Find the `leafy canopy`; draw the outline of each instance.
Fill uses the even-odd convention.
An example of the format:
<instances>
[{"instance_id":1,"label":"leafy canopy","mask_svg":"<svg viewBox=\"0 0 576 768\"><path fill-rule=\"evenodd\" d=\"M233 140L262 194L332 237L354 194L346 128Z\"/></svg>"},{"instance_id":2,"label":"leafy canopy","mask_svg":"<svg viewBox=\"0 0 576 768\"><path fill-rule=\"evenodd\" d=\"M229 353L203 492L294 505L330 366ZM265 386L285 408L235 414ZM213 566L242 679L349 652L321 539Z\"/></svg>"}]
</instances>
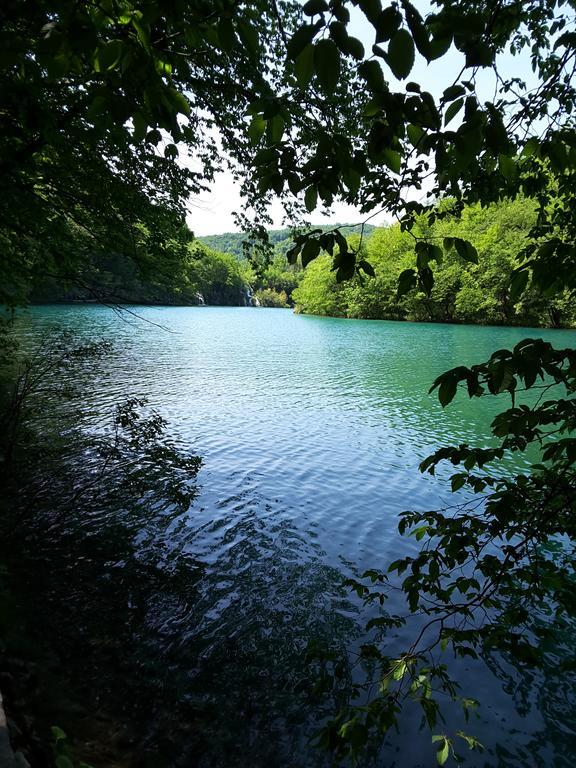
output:
<instances>
[{"instance_id":1,"label":"leafy canopy","mask_svg":"<svg viewBox=\"0 0 576 768\"><path fill-rule=\"evenodd\" d=\"M247 201L261 218L270 195L280 196L293 219L339 199L358 206L367 216L386 210L414 240L415 258L399 275L400 296L415 288L430 297L435 286L435 266L446 252L464 265L478 262L477 248L465 238L449 236L441 241L415 229L417 214L431 226L447 214L437 202L450 195L458 212L466 205L486 205L522 194L535 208L535 219L512 272L510 290L518 298L529 284L549 296L575 288L576 135L574 122L575 0L438 0L424 17L410 0L310 0L303 7L285 2L126 0L6 0L0 10L0 241L2 249L2 302L18 302L32 274L77 272L88 252L118 244L129 259L159 264L189 238L183 219L187 197L211 178L225 155L233 165ZM417 698L432 729L439 722L435 688L456 696L454 685L432 651L449 646L459 655L476 654L483 646L503 648L523 664L538 664L540 645L562 615L574 615L571 573L574 561L574 354L533 339L494 354L488 362L447 372L433 386L446 406L463 386L470 397L511 395L512 405L492 424L497 446L443 448L422 467L430 472L443 459L461 466L451 485L489 493L483 504L455 512L406 515L401 525L424 543L421 554L366 577L386 588L391 573L410 571L401 583L411 614L430 618L402 657L390 660L375 646L367 651L382 665L380 691L362 710L345 711L326 728L324 744L340 754L357 754L373 731L380 737L395 724L405 696ZM329 258L337 281L374 271L363 255L363 237L351 242L339 228L298 234L288 258L307 264ZM451 61L459 60L437 97L411 77L417 62ZM522 451L531 444L542 449L545 461L510 479L497 470L506 451ZM503 54L530 63L535 86L511 74ZM372 31L368 46L350 34L352 14L360 13ZM436 732L437 760L442 765L453 752L453 736ZM518 391L537 387L550 399L518 403ZM535 608L547 605L552 621L534 628ZM493 88L486 99L479 86L481 72L491 73ZM382 629L392 631L405 617L382 617ZM196 166L177 160L181 153L193 153ZM353 586L369 600L374 592L361 583ZM567 547L548 556L561 536ZM474 748L473 736L458 736Z\"/></svg>"}]
</instances>

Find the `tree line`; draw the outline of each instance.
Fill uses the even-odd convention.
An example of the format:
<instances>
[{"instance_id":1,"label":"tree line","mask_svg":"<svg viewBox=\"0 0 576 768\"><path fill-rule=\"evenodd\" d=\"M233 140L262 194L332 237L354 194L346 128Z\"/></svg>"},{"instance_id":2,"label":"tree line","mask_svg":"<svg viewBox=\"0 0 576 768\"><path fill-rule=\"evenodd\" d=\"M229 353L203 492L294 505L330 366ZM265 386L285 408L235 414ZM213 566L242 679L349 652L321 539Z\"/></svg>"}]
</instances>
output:
<instances>
[{"instance_id":1,"label":"tree line","mask_svg":"<svg viewBox=\"0 0 576 768\"><path fill-rule=\"evenodd\" d=\"M535 205L521 197L483 207L478 204L467 206L457 215L447 215L453 202L445 199L439 206L443 216L431 224L421 215L410 233L397 224L381 227L367 226L361 235L359 226L346 227L348 247L359 249L375 271L373 276L355 275L352 279L339 282L328 253L317 258L303 270L300 264L290 264L286 255L293 242L290 230L268 230L271 255L262 264L250 249L247 234L237 232L192 239L185 248L173 250L170 269L151 258L148 270L142 270L137 262L118 252L88 254L81 271L68 281L44 275L30 284L30 300L34 302L103 300L113 302L192 305L202 303L217 305L243 305L251 292L263 307L295 307L296 312L352 318L505 325L572 327L576 322L576 310L568 290L549 296L529 284L519 296L512 295L511 286L519 243L526 241L536 219ZM435 282L429 295L415 285L403 296L398 296L398 277L413 264L415 237L438 243L450 238L466 239L473 244L479 258L463 263L455 248L448 249L435 269Z\"/></svg>"},{"instance_id":2,"label":"tree line","mask_svg":"<svg viewBox=\"0 0 576 768\"><path fill-rule=\"evenodd\" d=\"M536 220L535 205L521 197L483 207L478 204L465 207L458 216L445 216L452 203L447 199L439 206L444 216L430 225L425 217L419 217L411 232L403 231L399 224L377 229L361 242L358 236L348 238L350 248L360 249L374 270L374 277L358 276L339 283L329 254L319 257L308 266L293 297L298 312L354 318L535 326L570 327L576 323L576 308L568 290L549 295L528 284L521 295L513 296L511 280L517 266L516 255L522 242L527 243L529 233ZM447 239L467 239L477 251L477 258L463 263L455 248L448 249L436 266L434 284L429 294L416 285L402 296L398 295L399 276L413 266L415 237L424 238L433 243L442 243Z\"/></svg>"}]
</instances>

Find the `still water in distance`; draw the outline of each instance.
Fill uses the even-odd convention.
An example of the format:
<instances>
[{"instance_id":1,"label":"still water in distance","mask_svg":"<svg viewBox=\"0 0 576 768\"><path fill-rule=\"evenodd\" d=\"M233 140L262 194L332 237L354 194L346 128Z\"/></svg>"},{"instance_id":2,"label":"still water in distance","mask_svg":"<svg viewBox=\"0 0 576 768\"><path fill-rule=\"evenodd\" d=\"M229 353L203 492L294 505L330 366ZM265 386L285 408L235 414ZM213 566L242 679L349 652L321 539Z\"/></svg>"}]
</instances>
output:
<instances>
[{"instance_id":1,"label":"still water in distance","mask_svg":"<svg viewBox=\"0 0 576 768\"><path fill-rule=\"evenodd\" d=\"M365 617L360 606L340 583L370 567L381 568L413 546L397 535L397 514L403 510L434 508L455 502L443 478L422 477L417 464L440 444L486 442L487 426L504 401L470 401L461 397L444 411L428 389L437 374L456 365L480 362L497 349L511 346L527 336L546 338L559 346L573 346L575 331L361 321L299 316L282 309L136 307L140 319L98 306L49 306L32 308L20 322L21 334L32 339L54 325L72 330L83 339L110 338L117 349L87 395L86 408L103 415L125 396L143 396L168 420L169 432L184 452L202 456L201 491L182 526L162 535L196 564L195 599L183 609L159 599L133 652L142 655L143 671L151 664L174 712L187 705L177 728L166 713L155 717L161 735L149 749L171 766L313 766L324 762L307 740L334 701L317 702L299 695L306 673L302 658L309 639L327 640L344 650L362 643ZM468 728L488 747L482 756L467 755L467 766L568 766L576 735L570 724L576 708L554 673L535 680L507 667L505 660L489 659L480 663L461 663L455 674L483 703L480 720ZM434 752L416 714L408 713L401 734L392 738L378 759L378 765L426 766L434 764Z\"/></svg>"}]
</instances>

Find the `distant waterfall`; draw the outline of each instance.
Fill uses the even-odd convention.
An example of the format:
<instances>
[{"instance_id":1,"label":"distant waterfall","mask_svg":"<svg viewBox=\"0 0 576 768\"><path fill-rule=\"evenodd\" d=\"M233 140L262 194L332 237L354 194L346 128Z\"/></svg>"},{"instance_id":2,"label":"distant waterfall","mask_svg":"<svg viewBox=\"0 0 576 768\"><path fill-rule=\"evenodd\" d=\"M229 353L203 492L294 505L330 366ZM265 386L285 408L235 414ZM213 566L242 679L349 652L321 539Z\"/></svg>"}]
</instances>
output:
<instances>
[{"instance_id":1,"label":"distant waterfall","mask_svg":"<svg viewBox=\"0 0 576 768\"><path fill-rule=\"evenodd\" d=\"M241 290L241 306L250 307L259 307L260 303L258 299L254 296L251 286L247 286Z\"/></svg>"}]
</instances>

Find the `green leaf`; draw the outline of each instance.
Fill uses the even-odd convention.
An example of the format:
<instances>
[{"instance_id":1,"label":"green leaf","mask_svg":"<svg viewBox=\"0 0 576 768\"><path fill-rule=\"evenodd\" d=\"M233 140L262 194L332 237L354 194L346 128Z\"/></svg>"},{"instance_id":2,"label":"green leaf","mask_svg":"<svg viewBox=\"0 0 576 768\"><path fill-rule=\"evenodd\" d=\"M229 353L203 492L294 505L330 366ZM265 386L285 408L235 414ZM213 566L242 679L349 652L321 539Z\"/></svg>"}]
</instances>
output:
<instances>
[{"instance_id":1,"label":"green leaf","mask_svg":"<svg viewBox=\"0 0 576 768\"><path fill-rule=\"evenodd\" d=\"M462 108L464 104L464 98L460 98L450 104L445 113L444 121L445 127L451 121Z\"/></svg>"},{"instance_id":2,"label":"green leaf","mask_svg":"<svg viewBox=\"0 0 576 768\"><path fill-rule=\"evenodd\" d=\"M510 298L512 302L516 302L525 289L529 279L529 273L526 269L522 269L513 273L510 284Z\"/></svg>"},{"instance_id":3,"label":"green leaf","mask_svg":"<svg viewBox=\"0 0 576 768\"><path fill-rule=\"evenodd\" d=\"M451 488L452 492L456 492L464 486L466 481L466 476L460 473L452 476L451 479Z\"/></svg>"},{"instance_id":4,"label":"green leaf","mask_svg":"<svg viewBox=\"0 0 576 768\"><path fill-rule=\"evenodd\" d=\"M311 43L316 33L317 29L316 25L309 24L301 27L296 31L290 40L287 45L287 51L288 55L291 59L295 60L305 48L305 47Z\"/></svg>"},{"instance_id":5,"label":"green leaf","mask_svg":"<svg viewBox=\"0 0 576 768\"><path fill-rule=\"evenodd\" d=\"M259 53L259 36L257 30L253 25L241 20L238 22L237 29L240 38L251 57L255 59Z\"/></svg>"},{"instance_id":6,"label":"green leaf","mask_svg":"<svg viewBox=\"0 0 576 768\"><path fill-rule=\"evenodd\" d=\"M157 144L162 140L162 136L161 132L157 129L152 129L146 136L146 142L153 144Z\"/></svg>"},{"instance_id":7,"label":"green leaf","mask_svg":"<svg viewBox=\"0 0 576 768\"><path fill-rule=\"evenodd\" d=\"M350 54L354 58L360 62L364 57L365 53L364 47L360 40L354 37L349 36L347 41L346 52Z\"/></svg>"},{"instance_id":8,"label":"green leaf","mask_svg":"<svg viewBox=\"0 0 576 768\"><path fill-rule=\"evenodd\" d=\"M364 260L360 260L358 263L358 267L367 274L371 277L376 277L375 272L373 267L368 261Z\"/></svg>"},{"instance_id":9,"label":"green leaf","mask_svg":"<svg viewBox=\"0 0 576 768\"><path fill-rule=\"evenodd\" d=\"M302 10L305 15L311 16L328 11L329 9L328 3L324 0L309 0L303 6Z\"/></svg>"},{"instance_id":10,"label":"green leaf","mask_svg":"<svg viewBox=\"0 0 576 768\"><path fill-rule=\"evenodd\" d=\"M302 266L304 268L313 260L317 257L320 251L320 243L315 239L308 239L302 250L301 256Z\"/></svg>"},{"instance_id":11,"label":"green leaf","mask_svg":"<svg viewBox=\"0 0 576 768\"><path fill-rule=\"evenodd\" d=\"M237 41L233 23L229 18L223 17L219 20L217 28L218 36L221 47L225 52L229 52L236 45Z\"/></svg>"},{"instance_id":12,"label":"green leaf","mask_svg":"<svg viewBox=\"0 0 576 768\"><path fill-rule=\"evenodd\" d=\"M147 121L143 114L137 111L133 116L133 138L134 142L138 143L144 140L146 135L147 127Z\"/></svg>"},{"instance_id":13,"label":"green leaf","mask_svg":"<svg viewBox=\"0 0 576 768\"><path fill-rule=\"evenodd\" d=\"M428 526L424 525L412 530L410 535L413 535L418 542L422 540L426 536L428 532Z\"/></svg>"},{"instance_id":14,"label":"green leaf","mask_svg":"<svg viewBox=\"0 0 576 768\"><path fill-rule=\"evenodd\" d=\"M527 140L524 146L521 153L524 156L532 156L538 153L540 146L540 141L536 137L532 137Z\"/></svg>"},{"instance_id":15,"label":"green leaf","mask_svg":"<svg viewBox=\"0 0 576 768\"><path fill-rule=\"evenodd\" d=\"M441 248L437 245L433 244L429 244L428 247L429 260L435 260L438 265L442 264L443 258L443 252Z\"/></svg>"},{"instance_id":16,"label":"green leaf","mask_svg":"<svg viewBox=\"0 0 576 768\"><path fill-rule=\"evenodd\" d=\"M314 67L319 82L323 90L328 94L332 94L337 86L340 74L340 55L337 45L330 39L322 39L317 42L314 49Z\"/></svg>"},{"instance_id":17,"label":"green leaf","mask_svg":"<svg viewBox=\"0 0 576 768\"><path fill-rule=\"evenodd\" d=\"M458 84L449 87L443 91L443 101L451 101L461 96L466 95L466 90L463 85Z\"/></svg>"},{"instance_id":18,"label":"green leaf","mask_svg":"<svg viewBox=\"0 0 576 768\"><path fill-rule=\"evenodd\" d=\"M310 213L316 208L317 204L317 196L318 198L317 189L315 186L311 185L306 189L305 194L305 205L308 212Z\"/></svg>"},{"instance_id":19,"label":"green leaf","mask_svg":"<svg viewBox=\"0 0 576 768\"><path fill-rule=\"evenodd\" d=\"M474 737L467 734L460 730L457 731L457 735L466 741L469 749L473 750L481 747L480 742Z\"/></svg>"},{"instance_id":20,"label":"green leaf","mask_svg":"<svg viewBox=\"0 0 576 768\"><path fill-rule=\"evenodd\" d=\"M415 248L417 259L416 263L418 269L423 269L421 268L427 267L430 259L430 244L424 241L417 241Z\"/></svg>"},{"instance_id":21,"label":"green leaf","mask_svg":"<svg viewBox=\"0 0 576 768\"><path fill-rule=\"evenodd\" d=\"M403 296L416 286L417 282L417 276L414 269L405 269L400 275L398 279L397 298Z\"/></svg>"},{"instance_id":22,"label":"green leaf","mask_svg":"<svg viewBox=\"0 0 576 768\"><path fill-rule=\"evenodd\" d=\"M429 56L430 61L442 57L449 49L452 43L452 35L448 34L449 35L435 37L430 41Z\"/></svg>"},{"instance_id":23,"label":"green leaf","mask_svg":"<svg viewBox=\"0 0 576 768\"><path fill-rule=\"evenodd\" d=\"M399 153L391 149L387 148L381 151L381 156L383 161L394 173L399 174L401 169L402 157Z\"/></svg>"},{"instance_id":24,"label":"green leaf","mask_svg":"<svg viewBox=\"0 0 576 768\"><path fill-rule=\"evenodd\" d=\"M428 266L418 270L418 276L419 282L425 294L430 298L432 291L434 284L434 276L432 271Z\"/></svg>"},{"instance_id":25,"label":"green leaf","mask_svg":"<svg viewBox=\"0 0 576 768\"><path fill-rule=\"evenodd\" d=\"M401 680L406 672L407 668L406 662L399 659L396 665L392 674L392 678L397 681Z\"/></svg>"},{"instance_id":26,"label":"green leaf","mask_svg":"<svg viewBox=\"0 0 576 768\"><path fill-rule=\"evenodd\" d=\"M343 180L352 195L356 195L360 187L362 180L361 176L352 166L343 170L342 175Z\"/></svg>"},{"instance_id":27,"label":"green leaf","mask_svg":"<svg viewBox=\"0 0 576 768\"><path fill-rule=\"evenodd\" d=\"M428 36L428 32L425 26L422 18L418 10L407 0L403 0L407 23L418 51L429 61L431 58L430 41Z\"/></svg>"},{"instance_id":28,"label":"green leaf","mask_svg":"<svg viewBox=\"0 0 576 768\"><path fill-rule=\"evenodd\" d=\"M298 85L303 89L307 87L311 80L314 73L314 46L309 43L297 57L295 64L295 72Z\"/></svg>"},{"instance_id":29,"label":"green leaf","mask_svg":"<svg viewBox=\"0 0 576 768\"><path fill-rule=\"evenodd\" d=\"M391 39L398 30L402 21L402 17L397 8L390 6L380 13L373 23L376 33L376 42L384 42Z\"/></svg>"},{"instance_id":30,"label":"green leaf","mask_svg":"<svg viewBox=\"0 0 576 768\"><path fill-rule=\"evenodd\" d=\"M453 377L444 377L442 380L438 389L438 397L440 404L444 407L452 401L457 391L457 379Z\"/></svg>"},{"instance_id":31,"label":"green leaf","mask_svg":"<svg viewBox=\"0 0 576 768\"><path fill-rule=\"evenodd\" d=\"M336 278L337 284L347 280L351 279L354 275L355 267L353 259L351 259L343 264L337 269L336 274Z\"/></svg>"},{"instance_id":32,"label":"green leaf","mask_svg":"<svg viewBox=\"0 0 576 768\"><path fill-rule=\"evenodd\" d=\"M495 55L495 49L493 48L486 42L480 40L469 45L466 49L466 60L465 58L466 67L484 67L493 66Z\"/></svg>"},{"instance_id":33,"label":"green leaf","mask_svg":"<svg viewBox=\"0 0 576 768\"><path fill-rule=\"evenodd\" d=\"M117 40L114 40L107 42L99 49L98 54L99 71L107 71L113 69L118 63L122 55L123 45L121 41Z\"/></svg>"},{"instance_id":34,"label":"green leaf","mask_svg":"<svg viewBox=\"0 0 576 768\"><path fill-rule=\"evenodd\" d=\"M454 246L458 254L463 260L471 263L478 264L478 256L476 248L468 241L460 238L454 238Z\"/></svg>"},{"instance_id":35,"label":"green leaf","mask_svg":"<svg viewBox=\"0 0 576 768\"><path fill-rule=\"evenodd\" d=\"M445 736L443 739L442 745L436 754L437 763L441 766L445 764L449 756L450 742Z\"/></svg>"},{"instance_id":36,"label":"green leaf","mask_svg":"<svg viewBox=\"0 0 576 768\"><path fill-rule=\"evenodd\" d=\"M370 89L375 92L380 92L385 90L385 83L383 73L379 63L374 60L369 60L363 62L358 68L358 72L366 81Z\"/></svg>"},{"instance_id":37,"label":"green leaf","mask_svg":"<svg viewBox=\"0 0 576 768\"><path fill-rule=\"evenodd\" d=\"M277 114L272 117L268 122L268 131L270 143L272 144L280 142L284 133L285 121L281 115Z\"/></svg>"},{"instance_id":38,"label":"green leaf","mask_svg":"<svg viewBox=\"0 0 576 768\"><path fill-rule=\"evenodd\" d=\"M414 42L408 30L400 29L395 34L390 41L388 49L388 62L395 76L400 80L406 78L410 73L414 64L415 57Z\"/></svg>"},{"instance_id":39,"label":"green leaf","mask_svg":"<svg viewBox=\"0 0 576 768\"><path fill-rule=\"evenodd\" d=\"M342 53L347 53L348 41L348 34L346 26L343 22L335 21L330 24L330 35Z\"/></svg>"},{"instance_id":40,"label":"green leaf","mask_svg":"<svg viewBox=\"0 0 576 768\"><path fill-rule=\"evenodd\" d=\"M286 257L289 264L295 264L298 256L300 252L301 248L300 244L297 243L288 250L286 254Z\"/></svg>"},{"instance_id":41,"label":"green leaf","mask_svg":"<svg viewBox=\"0 0 576 768\"><path fill-rule=\"evenodd\" d=\"M64 755L59 755L55 760L55 764L56 768L75 768L70 758Z\"/></svg>"},{"instance_id":42,"label":"green leaf","mask_svg":"<svg viewBox=\"0 0 576 768\"><path fill-rule=\"evenodd\" d=\"M184 94L174 88L168 88L166 93L177 112L184 114L189 117L191 110L190 103Z\"/></svg>"},{"instance_id":43,"label":"green leaf","mask_svg":"<svg viewBox=\"0 0 576 768\"><path fill-rule=\"evenodd\" d=\"M63 740L67 740L67 735L60 727L56 726L52 726L50 730L53 740L57 742Z\"/></svg>"},{"instance_id":44,"label":"green leaf","mask_svg":"<svg viewBox=\"0 0 576 768\"><path fill-rule=\"evenodd\" d=\"M358 0L355 4L359 5L363 13L370 22L374 23L377 18L382 11L382 7L381 0Z\"/></svg>"},{"instance_id":45,"label":"green leaf","mask_svg":"<svg viewBox=\"0 0 576 768\"><path fill-rule=\"evenodd\" d=\"M248 128L248 134L253 145L258 144L263 135L266 128L266 120L259 114L253 116L252 120Z\"/></svg>"},{"instance_id":46,"label":"green leaf","mask_svg":"<svg viewBox=\"0 0 576 768\"><path fill-rule=\"evenodd\" d=\"M420 146L422 139L425 135L425 132L418 126L411 124L407 125L407 132L408 138L412 146L416 148Z\"/></svg>"},{"instance_id":47,"label":"green leaf","mask_svg":"<svg viewBox=\"0 0 576 768\"><path fill-rule=\"evenodd\" d=\"M510 180L516 177L516 165L513 158L503 154L499 154L498 163L499 169L501 173L506 179Z\"/></svg>"}]
</instances>

